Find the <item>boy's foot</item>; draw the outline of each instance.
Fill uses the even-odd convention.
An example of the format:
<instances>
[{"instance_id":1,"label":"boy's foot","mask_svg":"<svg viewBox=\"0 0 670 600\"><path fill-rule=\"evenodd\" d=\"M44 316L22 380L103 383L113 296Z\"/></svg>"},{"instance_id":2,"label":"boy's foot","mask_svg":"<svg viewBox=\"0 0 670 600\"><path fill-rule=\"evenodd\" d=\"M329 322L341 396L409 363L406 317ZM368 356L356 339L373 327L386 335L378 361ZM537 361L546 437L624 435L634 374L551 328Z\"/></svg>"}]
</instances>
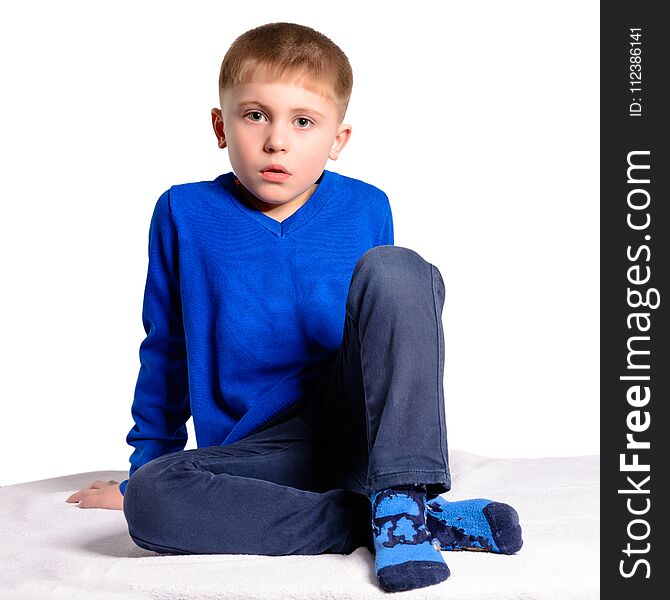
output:
<instances>
[{"instance_id":1,"label":"boy's foot","mask_svg":"<svg viewBox=\"0 0 670 600\"><path fill-rule=\"evenodd\" d=\"M405 591L437 584L447 579L451 572L442 557L438 548L431 543L431 536L426 526L425 486L404 486L374 491L370 496L372 507L372 522L374 541L376 575L382 588L389 592Z\"/></svg>"},{"instance_id":2,"label":"boy's foot","mask_svg":"<svg viewBox=\"0 0 670 600\"><path fill-rule=\"evenodd\" d=\"M442 551L461 550L487 551L504 554L515 554L522 546L521 528L516 510L509 505L481 498L454 502L448 502L439 496L426 502L426 524L433 537L433 542L438 542Z\"/></svg>"}]
</instances>

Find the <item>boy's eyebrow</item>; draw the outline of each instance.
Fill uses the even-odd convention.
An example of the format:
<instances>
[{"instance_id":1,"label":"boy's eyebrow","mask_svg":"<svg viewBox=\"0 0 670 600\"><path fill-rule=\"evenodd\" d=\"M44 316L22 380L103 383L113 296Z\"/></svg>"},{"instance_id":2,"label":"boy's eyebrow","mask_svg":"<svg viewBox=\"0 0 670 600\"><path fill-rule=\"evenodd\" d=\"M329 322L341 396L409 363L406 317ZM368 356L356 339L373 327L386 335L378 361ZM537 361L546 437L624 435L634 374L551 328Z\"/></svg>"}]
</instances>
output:
<instances>
[{"instance_id":1,"label":"boy's eyebrow","mask_svg":"<svg viewBox=\"0 0 670 600\"><path fill-rule=\"evenodd\" d=\"M270 107L269 107L258 101L251 99L247 100L244 100L238 103L238 109L240 109L247 105L255 105L259 106L265 110L271 113ZM325 118L325 115L316 110L312 108L304 107L293 107L289 110L294 111L310 112Z\"/></svg>"}]
</instances>

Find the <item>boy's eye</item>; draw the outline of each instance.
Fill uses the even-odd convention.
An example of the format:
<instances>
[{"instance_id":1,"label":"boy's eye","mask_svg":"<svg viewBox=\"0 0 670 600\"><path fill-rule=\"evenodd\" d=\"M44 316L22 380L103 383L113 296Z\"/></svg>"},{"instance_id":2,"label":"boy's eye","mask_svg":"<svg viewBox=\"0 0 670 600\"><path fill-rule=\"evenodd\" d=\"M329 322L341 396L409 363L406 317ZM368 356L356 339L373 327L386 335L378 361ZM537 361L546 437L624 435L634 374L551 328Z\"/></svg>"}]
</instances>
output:
<instances>
[{"instance_id":1,"label":"boy's eye","mask_svg":"<svg viewBox=\"0 0 670 600\"><path fill-rule=\"evenodd\" d=\"M299 117L299 118L295 120L302 126L299 128L306 128L312 123L310 119L303 117ZM301 125L305 124L304 125L304 126Z\"/></svg>"},{"instance_id":2,"label":"boy's eye","mask_svg":"<svg viewBox=\"0 0 670 600\"><path fill-rule=\"evenodd\" d=\"M257 111L252 111L244 115L247 117L251 120L255 122L257 122L261 119L251 118L250 117L253 115L257 115L260 117L262 117L263 116L261 112Z\"/></svg>"}]
</instances>

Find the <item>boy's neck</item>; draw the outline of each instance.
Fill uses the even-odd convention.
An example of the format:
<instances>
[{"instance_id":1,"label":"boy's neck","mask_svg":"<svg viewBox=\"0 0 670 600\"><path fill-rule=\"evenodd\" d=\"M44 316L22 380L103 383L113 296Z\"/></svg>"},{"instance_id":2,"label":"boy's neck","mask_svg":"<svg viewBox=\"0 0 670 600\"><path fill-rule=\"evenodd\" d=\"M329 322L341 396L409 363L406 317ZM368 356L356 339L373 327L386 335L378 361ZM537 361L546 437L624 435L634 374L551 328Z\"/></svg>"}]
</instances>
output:
<instances>
[{"instance_id":1,"label":"boy's neck","mask_svg":"<svg viewBox=\"0 0 670 600\"><path fill-rule=\"evenodd\" d=\"M274 205L266 203L258 199L252 194L236 179L236 186L245 202L254 208L262 212L266 215L280 222L288 218L307 202L318 186L317 182L295 199L280 205Z\"/></svg>"}]
</instances>

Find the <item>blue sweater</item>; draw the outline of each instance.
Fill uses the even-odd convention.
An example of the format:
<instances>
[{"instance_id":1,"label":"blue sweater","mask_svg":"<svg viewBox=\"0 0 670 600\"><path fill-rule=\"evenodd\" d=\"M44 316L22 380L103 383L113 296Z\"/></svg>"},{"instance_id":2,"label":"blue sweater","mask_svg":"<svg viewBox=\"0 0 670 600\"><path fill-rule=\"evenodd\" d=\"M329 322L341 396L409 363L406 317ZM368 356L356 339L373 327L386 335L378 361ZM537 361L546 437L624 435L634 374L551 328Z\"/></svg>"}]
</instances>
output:
<instances>
[{"instance_id":1,"label":"blue sweater","mask_svg":"<svg viewBox=\"0 0 670 600\"><path fill-rule=\"evenodd\" d=\"M353 270L359 258L371 247L394 244L391 208L386 194L372 185L324 169L315 192L295 213L280 222L247 204L237 190L233 171L208 181L173 186L158 198L149 230L149 260L142 315L146 337L139 347L140 367L131 412L135 424L125 439L133 448L129 478L141 466L162 455L184 449L187 439L186 421L192 416L198 447L229 444L242 439L308 394L342 344L346 300ZM119 485L124 495L128 478Z\"/></svg>"}]
</instances>

